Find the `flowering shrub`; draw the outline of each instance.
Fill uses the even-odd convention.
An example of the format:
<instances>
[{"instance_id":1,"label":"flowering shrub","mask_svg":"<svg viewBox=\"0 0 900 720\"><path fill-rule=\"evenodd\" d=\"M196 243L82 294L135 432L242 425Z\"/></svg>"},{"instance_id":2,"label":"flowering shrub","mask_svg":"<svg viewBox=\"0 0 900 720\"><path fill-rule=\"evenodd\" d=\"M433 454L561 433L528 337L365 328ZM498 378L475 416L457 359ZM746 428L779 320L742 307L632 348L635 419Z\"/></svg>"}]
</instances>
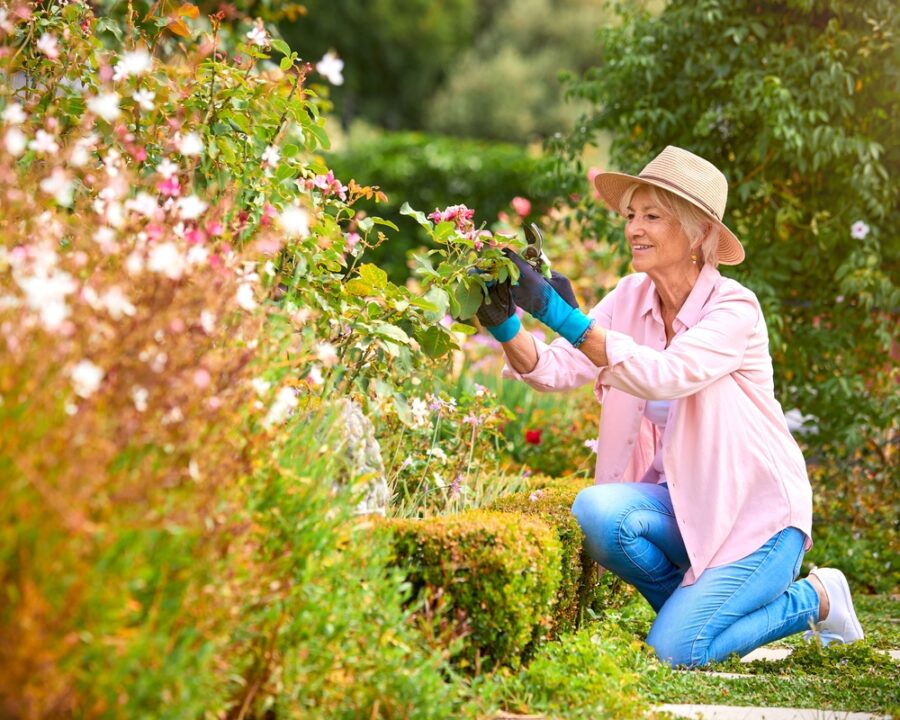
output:
<instances>
[{"instance_id":1,"label":"flowering shrub","mask_svg":"<svg viewBox=\"0 0 900 720\"><path fill-rule=\"evenodd\" d=\"M388 402L404 418L408 380L456 345L440 306L388 281L378 267L358 261L365 248L384 242L385 221L356 213L354 203L378 191L337 179L313 153L327 145L317 71L254 20L227 26L186 3L146 34L140 26L94 16L87 4L20 4L0 10L0 204L0 580L5 598L0 619L0 714L31 717L148 715L246 717L281 703L287 715L371 715L373 706L403 715L441 716L438 664L404 629L401 578L386 572L376 543L356 540L365 527L347 526L348 511L362 498L365 475L350 462L357 451L328 452L341 443L327 399L334 394ZM349 478L351 490L339 494L321 478ZM357 633L359 627L391 628L390 639ZM333 57L318 72L336 82L339 70ZM352 648L359 643L387 648L375 658ZM348 690L348 677L383 694ZM110 36L122 39L117 51L103 46ZM366 554L347 556L346 541ZM281 53L280 67L268 62L272 51Z\"/></svg>"},{"instance_id":2,"label":"flowering shrub","mask_svg":"<svg viewBox=\"0 0 900 720\"><path fill-rule=\"evenodd\" d=\"M475 211L461 204L435 211L427 216L405 204L401 210L401 214L412 216L419 224L437 247L415 257L417 264L417 273L434 296L446 300L452 317L464 320L474 317L486 294L488 282L518 281L519 272L515 264L503 255L503 247L521 248L523 244L515 236L495 234L483 227L476 227L474 221ZM468 333L472 331L464 325L455 325L454 329Z\"/></svg>"}]
</instances>

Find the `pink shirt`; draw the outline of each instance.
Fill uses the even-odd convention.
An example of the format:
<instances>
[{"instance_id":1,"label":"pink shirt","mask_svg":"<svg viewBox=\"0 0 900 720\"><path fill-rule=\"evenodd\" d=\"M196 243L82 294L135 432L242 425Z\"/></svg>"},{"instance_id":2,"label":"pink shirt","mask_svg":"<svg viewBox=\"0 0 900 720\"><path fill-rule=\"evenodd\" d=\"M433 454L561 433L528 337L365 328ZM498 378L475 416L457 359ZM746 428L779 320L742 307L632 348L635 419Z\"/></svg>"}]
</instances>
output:
<instances>
[{"instance_id":1,"label":"pink shirt","mask_svg":"<svg viewBox=\"0 0 900 720\"><path fill-rule=\"evenodd\" d=\"M663 463L674 510L691 563L683 584L692 584L706 568L731 563L755 551L779 531L792 525L807 534L806 548L811 547L812 499L804 458L789 431L782 409L774 395L773 372L764 317L755 295L737 282L723 277L713 266L703 266L697 281L674 322L675 336L668 348L656 289L646 273L628 275L588 313L607 333L608 366L599 368L561 337L548 345L535 339L540 359L531 373L521 374L506 366L504 376L522 380L540 391L564 391L592 383L602 405L595 475L596 483L658 481L659 473L653 466L658 430L644 415L646 400L673 400L662 444Z\"/></svg>"}]
</instances>

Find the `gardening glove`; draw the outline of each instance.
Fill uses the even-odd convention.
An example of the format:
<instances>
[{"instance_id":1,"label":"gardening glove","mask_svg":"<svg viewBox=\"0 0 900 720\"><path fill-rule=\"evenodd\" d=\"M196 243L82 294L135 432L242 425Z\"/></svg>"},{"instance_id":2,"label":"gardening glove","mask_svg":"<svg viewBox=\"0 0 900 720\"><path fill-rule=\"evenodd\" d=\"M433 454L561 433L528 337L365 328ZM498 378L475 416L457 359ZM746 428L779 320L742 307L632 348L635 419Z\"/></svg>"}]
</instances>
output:
<instances>
[{"instance_id":1,"label":"gardening glove","mask_svg":"<svg viewBox=\"0 0 900 720\"><path fill-rule=\"evenodd\" d=\"M554 271L551 278L547 279L516 253L508 249L503 252L516 264L520 271L519 281L512 288L513 299L517 305L577 347L583 340L592 321L580 310L570 282L566 277Z\"/></svg>"},{"instance_id":2,"label":"gardening glove","mask_svg":"<svg viewBox=\"0 0 900 720\"><path fill-rule=\"evenodd\" d=\"M500 342L506 342L514 337L521 327L520 321L516 313L517 307L513 297L511 284L508 280L501 283L493 283L488 286L487 297L483 301L476 314L479 321L486 330L496 339Z\"/></svg>"}]
</instances>

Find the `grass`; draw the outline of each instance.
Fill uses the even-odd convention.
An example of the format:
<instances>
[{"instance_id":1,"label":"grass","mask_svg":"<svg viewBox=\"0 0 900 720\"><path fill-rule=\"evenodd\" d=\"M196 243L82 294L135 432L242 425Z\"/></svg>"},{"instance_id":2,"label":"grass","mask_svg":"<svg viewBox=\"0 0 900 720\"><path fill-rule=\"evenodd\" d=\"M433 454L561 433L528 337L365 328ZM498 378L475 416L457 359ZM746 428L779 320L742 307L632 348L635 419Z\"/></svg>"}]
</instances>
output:
<instances>
[{"instance_id":1,"label":"grass","mask_svg":"<svg viewBox=\"0 0 900 720\"><path fill-rule=\"evenodd\" d=\"M785 660L741 663L736 657L700 670L674 670L658 662L642 641L653 619L653 612L640 596L635 595L631 603L553 644L553 650L543 652L528 668L503 681L494 698L504 709L520 713L545 713L544 717L571 719L602 716L635 717L659 704L721 704L741 706L810 708L842 712L864 712L900 716L900 664L879 650L900 648L900 600L897 595L858 596L854 601L868 640L850 645L824 648L803 642L800 634L783 643L795 649ZM714 672L739 673L747 677L731 678L716 676ZM606 687L588 693L585 688Z\"/></svg>"}]
</instances>

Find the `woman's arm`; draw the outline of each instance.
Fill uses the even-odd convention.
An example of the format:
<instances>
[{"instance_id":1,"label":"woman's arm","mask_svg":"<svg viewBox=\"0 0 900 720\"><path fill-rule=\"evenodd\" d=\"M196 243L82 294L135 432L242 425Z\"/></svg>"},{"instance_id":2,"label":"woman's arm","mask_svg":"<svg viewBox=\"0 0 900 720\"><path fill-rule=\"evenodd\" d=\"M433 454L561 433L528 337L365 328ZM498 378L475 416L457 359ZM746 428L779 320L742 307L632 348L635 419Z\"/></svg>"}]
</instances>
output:
<instances>
[{"instance_id":1,"label":"woman's arm","mask_svg":"<svg viewBox=\"0 0 900 720\"><path fill-rule=\"evenodd\" d=\"M539 357L533 336L530 332L523 328L511 339L501 344L509 365L512 369L521 374L527 374L533 371L537 364Z\"/></svg>"}]
</instances>

